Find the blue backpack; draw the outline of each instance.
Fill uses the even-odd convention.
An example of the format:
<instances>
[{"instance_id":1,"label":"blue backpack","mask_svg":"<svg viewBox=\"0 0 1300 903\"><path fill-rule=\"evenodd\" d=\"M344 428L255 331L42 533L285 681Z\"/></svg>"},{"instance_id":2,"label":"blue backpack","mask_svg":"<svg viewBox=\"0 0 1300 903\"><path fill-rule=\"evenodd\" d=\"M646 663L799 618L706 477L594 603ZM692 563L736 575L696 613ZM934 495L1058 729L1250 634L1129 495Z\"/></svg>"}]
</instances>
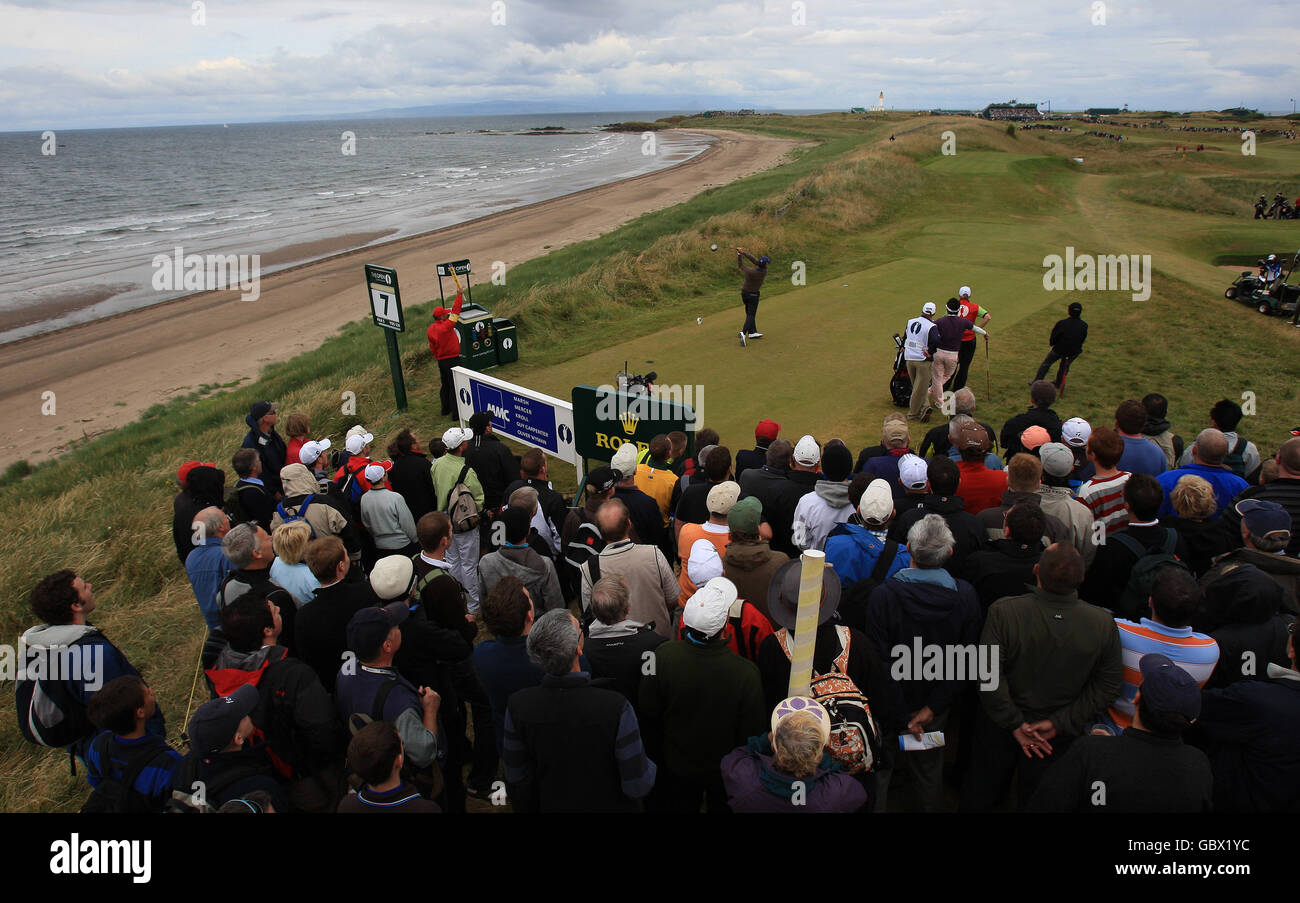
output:
<instances>
[{"instance_id":1,"label":"blue backpack","mask_svg":"<svg viewBox=\"0 0 1300 903\"><path fill-rule=\"evenodd\" d=\"M311 539L315 540L316 536L314 529L307 520L305 516L310 504L315 497L314 493L308 495L298 507L292 516L287 512L282 503L277 502L276 509L283 523L290 523L301 520L308 525L311 530Z\"/></svg>"}]
</instances>

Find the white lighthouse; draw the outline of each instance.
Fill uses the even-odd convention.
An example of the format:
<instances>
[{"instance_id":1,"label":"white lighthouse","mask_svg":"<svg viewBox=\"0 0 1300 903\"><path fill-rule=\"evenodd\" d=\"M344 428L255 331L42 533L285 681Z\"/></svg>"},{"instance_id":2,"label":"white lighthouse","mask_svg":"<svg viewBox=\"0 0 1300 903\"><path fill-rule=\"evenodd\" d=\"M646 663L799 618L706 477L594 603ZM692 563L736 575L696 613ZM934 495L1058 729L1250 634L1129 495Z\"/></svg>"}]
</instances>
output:
<instances>
[{"instance_id":1,"label":"white lighthouse","mask_svg":"<svg viewBox=\"0 0 1300 903\"><path fill-rule=\"evenodd\" d=\"M878 94L878 99L876 103L871 109L872 112L884 112L885 108L884 97L883 90Z\"/></svg>"}]
</instances>

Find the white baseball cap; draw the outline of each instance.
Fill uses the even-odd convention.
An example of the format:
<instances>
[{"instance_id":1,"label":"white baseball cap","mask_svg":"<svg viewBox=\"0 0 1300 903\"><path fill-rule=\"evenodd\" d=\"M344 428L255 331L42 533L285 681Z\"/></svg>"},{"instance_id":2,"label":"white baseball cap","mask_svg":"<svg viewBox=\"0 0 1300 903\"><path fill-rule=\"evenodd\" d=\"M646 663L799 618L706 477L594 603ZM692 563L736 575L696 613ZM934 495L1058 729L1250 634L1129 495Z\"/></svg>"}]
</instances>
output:
<instances>
[{"instance_id":1,"label":"white baseball cap","mask_svg":"<svg viewBox=\"0 0 1300 903\"><path fill-rule=\"evenodd\" d=\"M1092 430L1089 423L1082 418L1074 417L1066 421L1062 426L1062 438L1065 444L1075 447L1082 447L1086 445L1091 435Z\"/></svg>"},{"instance_id":2,"label":"white baseball cap","mask_svg":"<svg viewBox=\"0 0 1300 903\"><path fill-rule=\"evenodd\" d=\"M715 577L706 582L687 602L682 612L682 624L710 638L719 633L726 625L731 607L738 597L737 587L725 577Z\"/></svg>"},{"instance_id":3,"label":"white baseball cap","mask_svg":"<svg viewBox=\"0 0 1300 903\"><path fill-rule=\"evenodd\" d=\"M385 479L387 472L392 468L392 461L385 461L369 464L364 470L364 474L367 481L374 487L381 487Z\"/></svg>"},{"instance_id":4,"label":"white baseball cap","mask_svg":"<svg viewBox=\"0 0 1300 903\"><path fill-rule=\"evenodd\" d=\"M888 483L882 479L877 479L872 481L862 495L858 508L859 514L863 520L876 525L884 524L890 517L894 509L893 495Z\"/></svg>"},{"instance_id":5,"label":"white baseball cap","mask_svg":"<svg viewBox=\"0 0 1300 903\"><path fill-rule=\"evenodd\" d=\"M904 488L914 490L924 489L928 479L928 464L925 459L913 454L905 454L899 460L899 478Z\"/></svg>"},{"instance_id":6,"label":"white baseball cap","mask_svg":"<svg viewBox=\"0 0 1300 903\"><path fill-rule=\"evenodd\" d=\"M937 309L935 304L932 302L926 302L923 306L922 311L924 315L931 315L935 314Z\"/></svg>"},{"instance_id":7,"label":"white baseball cap","mask_svg":"<svg viewBox=\"0 0 1300 903\"><path fill-rule=\"evenodd\" d=\"M623 442L616 451L611 460L610 466L619 473L623 480L637 472L637 446L632 442Z\"/></svg>"},{"instance_id":8,"label":"white baseball cap","mask_svg":"<svg viewBox=\"0 0 1300 903\"><path fill-rule=\"evenodd\" d=\"M363 432L350 434L346 440L345 446L349 454L356 455L361 453L364 447L370 444L373 440L373 435L363 431Z\"/></svg>"},{"instance_id":9,"label":"white baseball cap","mask_svg":"<svg viewBox=\"0 0 1300 903\"><path fill-rule=\"evenodd\" d=\"M689 580L697 586L702 586L712 579L723 575L724 571L723 563L715 545L709 539L699 539L692 544L687 564L687 575Z\"/></svg>"},{"instance_id":10,"label":"white baseball cap","mask_svg":"<svg viewBox=\"0 0 1300 903\"><path fill-rule=\"evenodd\" d=\"M795 446L793 453L794 460L803 466L815 466L820 462L821 454L819 445L811 435L804 435Z\"/></svg>"},{"instance_id":11,"label":"white baseball cap","mask_svg":"<svg viewBox=\"0 0 1300 903\"><path fill-rule=\"evenodd\" d=\"M305 442L300 449L299 458L301 463L308 466L312 465L320 456L331 447L331 441L328 437L324 439Z\"/></svg>"},{"instance_id":12,"label":"white baseball cap","mask_svg":"<svg viewBox=\"0 0 1300 903\"><path fill-rule=\"evenodd\" d=\"M454 451L474 436L472 431L468 429L460 427L451 427L443 433L442 440L448 451Z\"/></svg>"},{"instance_id":13,"label":"white baseball cap","mask_svg":"<svg viewBox=\"0 0 1300 903\"><path fill-rule=\"evenodd\" d=\"M971 287L963 285L959 290L959 297L964 298L970 297L971 293Z\"/></svg>"}]
</instances>

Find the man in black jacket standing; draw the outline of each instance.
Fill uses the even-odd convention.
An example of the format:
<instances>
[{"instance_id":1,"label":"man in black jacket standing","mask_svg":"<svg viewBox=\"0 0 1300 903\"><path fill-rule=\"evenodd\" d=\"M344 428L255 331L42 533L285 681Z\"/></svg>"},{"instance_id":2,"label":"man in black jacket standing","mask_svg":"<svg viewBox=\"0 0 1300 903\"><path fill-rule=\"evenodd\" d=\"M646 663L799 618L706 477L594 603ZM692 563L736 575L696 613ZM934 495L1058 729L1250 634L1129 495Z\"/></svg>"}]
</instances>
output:
<instances>
[{"instance_id":1,"label":"man in black jacket standing","mask_svg":"<svg viewBox=\"0 0 1300 903\"><path fill-rule=\"evenodd\" d=\"M490 411L474 412L469 421L473 436L464 452L464 457L476 473L483 488L484 498L483 506L486 510L495 512L505 505L504 488L515 479L519 468L513 455L505 444L493 434L491 423L495 415Z\"/></svg>"},{"instance_id":2,"label":"man in black jacket standing","mask_svg":"<svg viewBox=\"0 0 1300 903\"><path fill-rule=\"evenodd\" d=\"M250 428L241 446L256 450L262 462L262 478L270 495L275 499L281 496L280 470L288 463L286 442L275 429L278 415L275 405L268 401L258 401L251 406L249 415L244 419Z\"/></svg>"},{"instance_id":3,"label":"man in black jacket standing","mask_svg":"<svg viewBox=\"0 0 1300 903\"><path fill-rule=\"evenodd\" d=\"M1058 390L1062 389L1067 374L1072 361L1082 353L1082 347L1087 337L1088 324L1081 319L1082 305L1076 301L1067 307L1068 317L1060 320L1054 326L1049 338L1050 351L1037 371L1036 380L1043 380L1052 365L1059 360L1060 364L1054 384Z\"/></svg>"}]
</instances>

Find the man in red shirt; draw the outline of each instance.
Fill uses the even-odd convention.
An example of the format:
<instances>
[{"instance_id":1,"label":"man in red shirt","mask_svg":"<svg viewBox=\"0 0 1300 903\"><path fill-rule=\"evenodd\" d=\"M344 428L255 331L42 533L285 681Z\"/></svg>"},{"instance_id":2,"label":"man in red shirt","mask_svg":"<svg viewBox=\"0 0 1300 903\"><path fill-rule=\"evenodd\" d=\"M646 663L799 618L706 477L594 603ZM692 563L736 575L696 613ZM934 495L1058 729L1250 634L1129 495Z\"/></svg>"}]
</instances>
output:
<instances>
[{"instance_id":1,"label":"man in red shirt","mask_svg":"<svg viewBox=\"0 0 1300 903\"><path fill-rule=\"evenodd\" d=\"M989 470L984 461L991 445L987 431L978 423L971 421L960 426L954 443L962 456L958 464L960 475L958 493L964 504L964 510L972 514L977 514L985 509L998 507L1007 488L1007 473L1002 470Z\"/></svg>"},{"instance_id":2,"label":"man in red shirt","mask_svg":"<svg viewBox=\"0 0 1300 903\"><path fill-rule=\"evenodd\" d=\"M966 386L970 364L975 354L977 342L974 329L967 329L963 334L958 356L958 368L950 386L944 386L955 392ZM969 286L962 286L959 291L960 305L958 315L974 325L979 318L979 326L985 326L991 318L991 313L971 300L971 290Z\"/></svg>"},{"instance_id":3,"label":"man in red shirt","mask_svg":"<svg viewBox=\"0 0 1300 903\"><path fill-rule=\"evenodd\" d=\"M435 308L433 312L434 321L427 330L427 336L430 348L438 363L441 380L441 396L442 416L449 416L453 413L454 399L454 390L451 370L458 363L460 355L460 344L455 325L458 321L462 306L462 294L458 292L451 310L440 306Z\"/></svg>"}]
</instances>

